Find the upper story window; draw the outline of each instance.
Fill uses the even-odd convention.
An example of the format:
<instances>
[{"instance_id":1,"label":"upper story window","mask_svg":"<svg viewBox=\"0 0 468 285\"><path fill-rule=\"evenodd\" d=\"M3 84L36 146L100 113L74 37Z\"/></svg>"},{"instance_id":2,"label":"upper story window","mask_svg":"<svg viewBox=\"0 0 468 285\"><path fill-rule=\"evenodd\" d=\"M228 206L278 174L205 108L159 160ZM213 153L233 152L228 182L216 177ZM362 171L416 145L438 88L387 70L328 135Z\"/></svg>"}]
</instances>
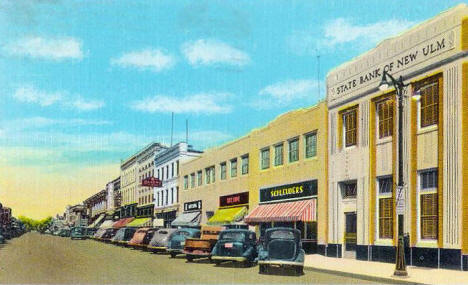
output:
<instances>
[{"instance_id":1,"label":"upper story window","mask_svg":"<svg viewBox=\"0 0 468 285\"><path fill-rule=\"evenodd\" d=\"M377 104L378 128L379 137L380 139L394 135L393 134L393 100L389 99L375 103Z\"/></svg>"},{"instance_id":2,"label":"upper story window","mask_svg":"<svg viewBox=\"0 0 468 285\"><path fill-rule=\"evenodd\" d=\"M226 175L227 171L226 162L224 162L220 164L220 178L221 180L225 180L226 179Z\"/></svg>"},{"instance_id":3,"label":"upper story window","mask_svg":"<svg viewBox=\"0 0 468 285\"><path fill-rule=\"evenodd\" d=\"M270 164L270 151L269 146L268 148L262 149L261 152L261 169L265 169L269 168Z\"/></svg>"},{"instance_id":4,"label":"upper story window","mask_svg":"<svg viewBox=\"0 0 468 285\"><path fill-rule=\"evenodd\" d=\"M294 162L299 160L299 140L300 139L296 138L289 141L289 162Z\"/></svg>"},{"instance_id":5,"label":"upper story window","mask_svg":"<svg viewBox=\"0 0 468 285\"><path fill-rule=\"evenodd\" d=\"M248 154L241 157L242 162L241 171L242 175L248 174L249 170L249 156Z\"/></svg>"},{"instance_id":6,"label":"upper story window","mask_svg":"<svg viewBox=\"0 0 468 285\"><path fill-rule=\"evenodd\" d=\"M357 144L357 108L353 108L353 109L343 113L342 118L343 121L344 135L345 146L348 147L353 146Z\"/></svg>"},{"instance_id":7,"label":"upper story window","mask_svg":"<svg viewBox=\"0 0 468 285\"><path fill-rule=\"evenodd\" d=\"M425 127L438 124L439 114L439 86L438 79L437 77L425 83L419 88L421 97L420 102L420 121L421 127Z\"/></svg>"},{"instance_id":8,"label":"upper story window","mask_svg":"<svg viewBox=\"0 0 468 285\"><path fill-rule=\"evenodd\" d=\"M184 178L184 189L188 189L188 185L189 183L188 179L188 175L185 175Z\"/></svg>"},{"instance_id":9,"label":"upper story window","mask_svg":"<svg viewBox=\"0 0 468 285\"><path fill-rule=\"evenodd\" d=\"M274 146L274 152L275 150L274 157L275 155L274 161L274 165L277 166L282 165L283 163L284 152L283 151L283 143L282 143Z\"/></svg>"},{"instance_id":10,"label":"upper story window","mask_svg":"<svg viewBox=\"0 0 468 285\"><path fill-rule=\"evenodd\" d=\"M195 186L195 173L192 173L190 176L190 180L191 188L194 188Z\"/></svg>"},{"instance_id":11,"label":"upper story window","mask_svg":"<svg viewBox=\"0 0 468 285\"><path fill-rule=\"evenodd\" d=\"M357 194L357 183L356 181L352 181L350 182L341 182L340 185L342 193L342 196L344 199L349 198L356 198Z\"/></svg>"},{"instance_id":12,"label":"upper story window","mask_svg":"<svg viewBox=\"0 0 468 285\"><path fill-rule=\"evenodd\" d=\"M215 181L215 166L212 166L205 169L205 178L206 184L214 183Z\"/></svg>"},{"instance_id":13,"label":"upper story window","mask_svg":"<svg viewBox=\"0 0 468 285\"><path fill-rule=\"evenodd\" d=\"M305 137L305 157L308 158L315 157L317 153L317 134L315 131L314 133L306 134Z\"/></svg>"},{"instance_id":14,"label":"upper story window","mask_svg":"<svg viewBox=\"0 0 468 285\"><path fill-rule=\"evenodd\" d=\"M381 194L385 194L392 193L393 191L393 181L392 177L387 177L385 178L381 178L378 180L379 186L379 193Z\"/></svg>"},{"instance_id":15,"label":"upper story window","mask_svg":"<svg viewBox=\"0 0 468 285\"><path fill-rule=\"evenodd\" d=\"M231 177L236 177L237 175L237 158L233 159L230 162L231 167L230 171Z\"/></svg>"},{"instance_id":16,"label":"upper story window","mask_svg":"<svg viewBox=\"0 0 468 285\"><path fill-rule=\"evenodd\" d=\"M202 172L201 170L197 172L197 180L198 186L201 186L203 183L203 177Z\"/></svg>"},{"instance_id":17,"label":"upper story window","mask_svg":"<svg viewBox=\"0 0 468 285\"><path fill-rule=\"evenodd\" d=\"M173 178L175 175L174 167L174 163L172 161L171 166L171 174Z\"/></svg>"}]
</instances>

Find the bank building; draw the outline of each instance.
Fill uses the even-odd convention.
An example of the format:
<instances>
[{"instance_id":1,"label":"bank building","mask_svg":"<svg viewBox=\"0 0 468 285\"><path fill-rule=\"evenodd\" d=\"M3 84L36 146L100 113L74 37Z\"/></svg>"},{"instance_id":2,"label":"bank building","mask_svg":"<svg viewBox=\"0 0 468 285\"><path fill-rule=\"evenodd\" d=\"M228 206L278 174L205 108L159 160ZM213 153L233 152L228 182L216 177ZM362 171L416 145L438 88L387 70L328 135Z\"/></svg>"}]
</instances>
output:
<instances>
[{"instance_id":1,"label":"bank building","mask_svg":"<svg viewBox=\"0 0 468 285\"><path fill-rule=\"evenodd\" d=\"M328 244L318 245L320 252L328 256L387 262L394 262L398 236L406 236L406 261L409 265L468 270L468 6L462 4L412 28L400 35L383 41L371 50L331 71L327 76L328 136ZM401 129L399 125L399 106L398 101L401 96L402 100ZM404 84L401 89L395 87L391 79ZM388 90L380 87L390 82ZM399 97L396 89L403 91ZM401 138L401 152L398 142ZM400 174L399 160L402 166Z\"/></svg>"}]
</instances>

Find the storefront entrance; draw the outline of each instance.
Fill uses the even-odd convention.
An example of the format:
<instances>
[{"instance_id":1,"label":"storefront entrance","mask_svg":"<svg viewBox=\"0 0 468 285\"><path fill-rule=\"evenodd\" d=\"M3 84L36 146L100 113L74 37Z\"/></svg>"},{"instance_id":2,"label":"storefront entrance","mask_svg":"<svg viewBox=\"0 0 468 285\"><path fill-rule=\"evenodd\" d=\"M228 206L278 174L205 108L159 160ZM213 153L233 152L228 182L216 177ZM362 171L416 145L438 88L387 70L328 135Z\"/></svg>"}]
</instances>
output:
<instances>
[{"instance_id":1,"label":"storefront entrance","mask_svg":"<svg viewBox=\"0 0 468 285\"><path fill-rule=\"evenodd\" d=\"M357 234L357 217L356 212L346 212L345 215L345 230L344 241L345 245L344 248L345 250L344 257L355 258L356 247L357 239L356 232Z\"/></svg>"}]
</instances>

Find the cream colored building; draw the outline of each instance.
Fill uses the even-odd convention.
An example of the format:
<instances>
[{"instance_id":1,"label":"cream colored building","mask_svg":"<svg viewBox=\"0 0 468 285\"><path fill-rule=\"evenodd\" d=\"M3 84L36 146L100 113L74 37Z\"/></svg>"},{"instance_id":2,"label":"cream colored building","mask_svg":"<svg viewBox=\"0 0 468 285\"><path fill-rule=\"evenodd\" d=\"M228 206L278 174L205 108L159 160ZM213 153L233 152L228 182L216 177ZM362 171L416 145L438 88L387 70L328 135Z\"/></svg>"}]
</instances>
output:
<instances>
[{"instance_id":1,"label":"cream colored building","mask_svg":"<svg viewBox=\"0 0 468 285\"><path fill-rule=\"evenodd\" d=\"M326 104L322 102L315 106L285 113L263 127L252 131L247 135L236 140L205 152L200 157L182 165L180 183L181 187L180 199L185 211L193 206L201 212L201 223L225 224L239 222L245 216L244 222L256 227L259 233L271 226L285 226L298 228L302 231L304 247L310 252L315 252L325 248L327 232L327 200L326 196L327 178L327 170L326 166L327 154L326 146L327 142L327 111ZM296 209L297 217L286 216L285 208ZM266 212L276 212L275 217L268 217L262 214Z\"/></svg>"},{"instance_id":2,"label":"cream colored building","mask_svg":"<svg viewBox=\"0 0 468 285\"><path fill-rule=\"evenodd\" d=\"M394 262L398 232L409 234L409 246L406 256L407 264L467 270L468 264L468 165L467 150L468 134L468 7L462 4L412 28L399 36L382 41L377 47L330 72L327 77L327 91L329 139L328 192L329 209L328 244L325 255L379 261ZM401 192L395 187L398 173L397 160L398 108L394 89L384 93L378 89L384 70L397 79L401 76L408 86L404 88L403 131L403 154L405 186Z\"/></svg>"}]
</instances>

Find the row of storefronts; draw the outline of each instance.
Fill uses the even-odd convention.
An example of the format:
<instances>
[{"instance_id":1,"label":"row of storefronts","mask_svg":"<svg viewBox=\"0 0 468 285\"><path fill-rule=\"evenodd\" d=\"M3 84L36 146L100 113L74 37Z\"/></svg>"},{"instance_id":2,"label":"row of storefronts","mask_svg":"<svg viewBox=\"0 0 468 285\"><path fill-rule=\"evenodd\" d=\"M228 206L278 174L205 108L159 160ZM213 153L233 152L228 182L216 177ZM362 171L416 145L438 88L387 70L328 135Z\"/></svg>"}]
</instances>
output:
<instances>
[{"instance_id":1,"label":"row of storefronts","mask_svg":"<svg viewBox=\"0 0 468 285\"><path fill-rule=\"evenodd\" d=\"M131 190L126 190L122 197L124 202L114 215L102 215L103 225L109 226L116 222L171 227L181 227L205 225L237 225L250 227L260 236L267 228L276 226L293 227L301 230L303 248L309 253L316 253L332 257L388 262L394 262L398 237L405 236L405 252L407 263L411 265L468 270L468 157L464 152L468 146L468 6L460 5L435 17L394 38L385 40L372 50L332 70L327 77L327 99L314 106L285 113L263 127L252 131L243 137L204 152L189 151L186 144L167 148L159 145L154 164L145 162L153 170L144 178L161 182L142 192L146 197L153 190L154 196L143 201L132 200ZM122 181L127 189L141 189L141 178L133 177L130 158L122 164ZM398 104L394 85L387 91L379 91L385 75L399 78L404 84L402 91L402 110ZM399 173L398 161L403 164ZM400 152L398 141L402 142Z\"/></svg>"}]
</instances>

